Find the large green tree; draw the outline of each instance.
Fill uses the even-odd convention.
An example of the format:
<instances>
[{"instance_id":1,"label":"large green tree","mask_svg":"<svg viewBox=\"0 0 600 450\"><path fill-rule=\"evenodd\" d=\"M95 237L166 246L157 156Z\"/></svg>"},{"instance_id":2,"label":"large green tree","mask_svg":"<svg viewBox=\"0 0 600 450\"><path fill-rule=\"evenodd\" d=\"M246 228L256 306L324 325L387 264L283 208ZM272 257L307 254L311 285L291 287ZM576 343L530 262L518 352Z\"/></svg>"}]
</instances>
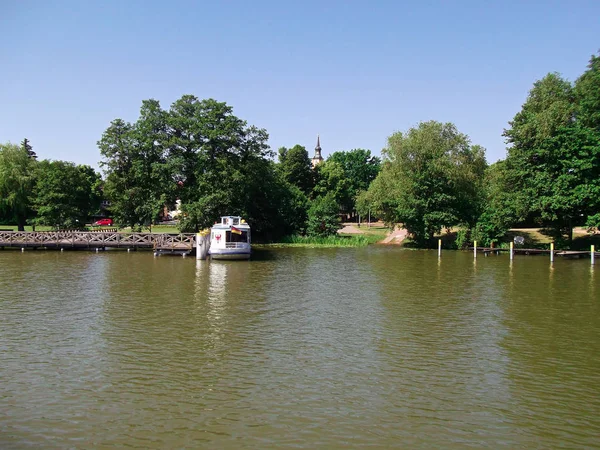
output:
<instances>
[{"instance_id":1,"label":"large green tree","mask_svg":"<svg viewBox=\"0 0 600 450\"><path fill-rule=\"evenodd\" d=\"M309 196L314 184L314 174L308 152L303 146L297 145L289 149L285 147L281 147L278 152L278 157L279 161L278 168L286 181L300 189L305 195Z\"/></svg>"},{"instance_id":2,"label":"large green tree","mask_svg":"<svg viewBox=\"0 0 600 450\"><path fill-rule=\"evenodd\" d=\"M588 65L588 69L576 80L574 87L574 92L576 104L576 121L582 125L580 126L600 131L600 56L592 55Z\"/></svg>"},{"instance_id":3,"label":"large green tree","mask_svg":"<svg viewBox=\"0 0 600 450\"><path fill-rule=\"evenodd\" d=\"M161 109L158 100L147 100L142 103L139 119L133 124L127 123L120 119L114 120L102 136L98 144L104 160L100 163L106 174L106 181L104 187L104 195L111 203L111 212L119 225L139 229L150 224L157 219L166 203L173 200L176 185L170 174L170 169L166 160L167 120L166 113Z\"/></svg>"},{"instance_id":4,"label":"large green tree","mask_svg":"<svg viewBox=\"0 0 600 450\"><path fill-rule=\"evenodd\" d=\"M233 109L225 103L211 99L201 100L191 95L185 95L174 102L168 110L162 110L154 99L143 102L139 118L133 125L118 119L114 120L98 142L104 159L102 164L107 174L104 192L110 201L113 214L118 223L139 227L150 223L155 220L163 207L171 205L177 199L181 200L180 228L184 231L195 231L209 226L222 215L242 215L252 225L254 237L270 237L298 228L297 218L286 217L303 201L275 169L266 131L250 125L233 114Z\"/></svg>"},{"instance_id":5,"label":"large green tree","mask_svg":"<svg viewBox=\"0 0 600 450\"><path fill-rule=\"evenodd\" d=\"M92 167L85 165L76 165L72 162L43 160L37 165L36 180L32 194L32 207L36 214L34 222L41 225L48 225L58 229L83 227L90 216L98 211L102 197L101 186L101 177Z\"/></svg>"},{"instance_id":6,"label":"large green tree","mask_svg":"<svg viewBox=\"0 0 600 450\"><path fill-rule=\"evenodd\" d=\"M469 138L458 131L453 124L431 121L419 123L418 127L409 129L406 133L397 132L388 139L388 145L383 151L384 161L383 168L369 189L369 196L378 214L388 222L402 222L419 245L426 245L429 240L444 227L459 225L473 226L479 215L480 195L484 172L487 165L483 148L471 145Z\"/></svg>"},{"instance_id":7,"label":"large green tree","mask_svg":"<svg viewBox=\"0 0 600 450\"><path fill-rule=\"evenodd\" d=\"M318 197L323 197L329 194L334 198L338 205L338 213L342 210L346 211L345 206L352 202L352 185L351 180L347 178L343 165L336 161L326 160L315 167L315 173L316 183L310 196L314 199Z\"/></svg>"},{"instance_id":8,"label":"large green tree","mask_svg":"<svg viewBox=\"0 0 600 450\"><path fill-rule=\"evenodd\" d=\"M30 157L27 149L13 144L0 144L0 209L4 211L4 215L12 217L14 222L18 225L18 230L23 231L26 224L32 213L30 198L31 191L35 182L35 169L36 163L35 159Z\"/></svg>"},{"instance_id":9,"label":"large green tree","mask_svg":"<svg viewBox=\"0 0 600 450\"><path fill-rule=\"evenodd\" d=\"M354 149L349 151L338 151L331 154L327 159L327 163L335 162L342 168L345 180L344 193L342 196L341 207L346 212L351 212L355 210L355 204L357 195L362 191L366 191L381 169L381 159L371 155L370 150L360 149Z\"/></svg>"},{"instance_id":10,"label":"large green tree","mask_svg":"<svg viewBox=\"0 0 600 450\"><path fill-rule=\"evenodd\" d=\"M510 145L503 172L505 188L512 198L505 204L512 209L508 214L514 216L517 221L532 221L553 229L556 239L566 234L571 241L573 226L583 224L588 216L592 216L599 211L600 183L600 130L596 125L597 104L595 98L598 92L593 80L597 79L597 61L593 58L588 71L578 80L575 91L571 83L556 74L549 74L535 83L522 109L510 123L510 127L504 133Z\"/></svg>"}]
</instances>

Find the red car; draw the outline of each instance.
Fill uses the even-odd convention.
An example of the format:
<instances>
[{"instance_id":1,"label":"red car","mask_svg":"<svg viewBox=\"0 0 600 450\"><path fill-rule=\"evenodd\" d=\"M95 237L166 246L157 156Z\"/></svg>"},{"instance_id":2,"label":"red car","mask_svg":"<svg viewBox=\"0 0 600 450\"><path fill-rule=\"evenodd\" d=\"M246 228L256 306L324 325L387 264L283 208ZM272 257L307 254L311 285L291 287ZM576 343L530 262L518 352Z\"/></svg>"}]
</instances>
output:
<instances>
[{"instance_id":1,"label":"red car","mask_svg":"<svg viewBox=\"0 0 600 450\"><path fill-rule=\"evenodd\" d=\"M109 218L105 218L97 221L92 224L94 226L112 226L113 224L113 220Z\"/></svg>"}]
</instances>

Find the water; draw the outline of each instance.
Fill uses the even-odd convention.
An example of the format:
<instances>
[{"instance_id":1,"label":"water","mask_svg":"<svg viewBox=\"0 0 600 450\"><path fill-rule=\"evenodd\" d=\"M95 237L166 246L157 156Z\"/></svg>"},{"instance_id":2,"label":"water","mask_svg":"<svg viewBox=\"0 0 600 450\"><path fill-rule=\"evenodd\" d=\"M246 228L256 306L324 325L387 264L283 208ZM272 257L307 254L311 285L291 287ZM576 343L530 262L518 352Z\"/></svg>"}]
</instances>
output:
<instances>
[{"instance_id":1,"label":"water","mask_svg":"<svg viewBox=\"0 0 600 450\"><path fill-rule=\"evenodd\" d=\"M202 262L176 257L153 257L150 252L36 252L0 251L0 448L392 448L502 448L600 448L600 273L585 260L549 262L546 257L518 256L511 265L506 255L474 258L468 253L447 251L439 262L435 251L403 251L392 246L357 249L284 249L260 252L251 262Z\"/></svg>"}]
</instances>

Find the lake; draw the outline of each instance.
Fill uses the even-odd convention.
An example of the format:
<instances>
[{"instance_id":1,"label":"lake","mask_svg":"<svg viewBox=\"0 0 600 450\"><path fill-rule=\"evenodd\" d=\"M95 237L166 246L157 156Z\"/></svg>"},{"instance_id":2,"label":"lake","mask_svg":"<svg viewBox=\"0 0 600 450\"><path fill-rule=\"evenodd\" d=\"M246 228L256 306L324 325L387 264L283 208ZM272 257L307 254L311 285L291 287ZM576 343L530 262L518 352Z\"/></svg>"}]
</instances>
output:
<instances>
[{"instance_id":1,"label":"lake","mask_svg":"<svg viewBox=\"0 0 600 450\"><path fill-rule=\"evenodd\" d=\"M516 256L511 264L507 255L474 258L470 252L445 251L439 260L436 251L411 251L394 247L373 246L356 249L278 249L258 251L250 262L201 261L178 257L154 257L151 252L0 251L0 448L286 448L557 448L600 448L600 266L593 269L588 260L556 260L552 266L546 256Z\"/></svg>"}]
</instances>

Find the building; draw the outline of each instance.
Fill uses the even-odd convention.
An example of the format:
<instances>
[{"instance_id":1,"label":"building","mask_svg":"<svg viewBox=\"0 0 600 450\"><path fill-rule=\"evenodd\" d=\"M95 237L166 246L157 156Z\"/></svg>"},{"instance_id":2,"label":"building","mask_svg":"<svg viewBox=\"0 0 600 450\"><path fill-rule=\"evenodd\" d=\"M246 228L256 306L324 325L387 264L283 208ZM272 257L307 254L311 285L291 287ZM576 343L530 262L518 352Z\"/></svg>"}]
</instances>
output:
<instances>
[{"instance_id":1,"label":"building","mask_svg":"<svg viewBox=\"0 0 600 450\"><path fill-rule=\"evenodd\" d=\"M313 168L324 160L324 159L321 154L320 139L319 135L318 134L317 140L317 144L315 148L315 154L311 161L312 162L312 166Z\"/></svg>"}]
</instances>

